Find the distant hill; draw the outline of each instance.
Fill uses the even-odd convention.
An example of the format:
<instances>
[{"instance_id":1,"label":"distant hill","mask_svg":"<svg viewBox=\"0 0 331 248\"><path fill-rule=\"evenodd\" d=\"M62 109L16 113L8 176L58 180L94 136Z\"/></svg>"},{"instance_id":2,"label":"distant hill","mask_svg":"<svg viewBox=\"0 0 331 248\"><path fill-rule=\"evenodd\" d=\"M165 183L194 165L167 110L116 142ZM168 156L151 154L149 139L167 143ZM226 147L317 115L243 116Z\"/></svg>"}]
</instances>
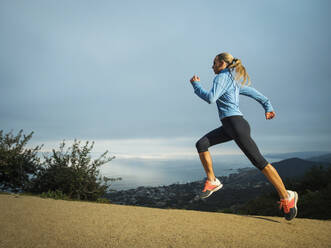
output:
<instances>
[{"instance_id":1,"label":"distant hill","mask_svg":"<svg viewBox=\"0 0 331 248\"><path fill-rule=\"evenodd\" d=\"M289 159L283 160L279 162L274 163L273 165L277 170L281 176L285 178L288 177L288 178L299 177L303 176L312 166L329 166L331 165L325 162L317 162L305 160L298 158L291 158Z\"/></svg>"},{"instance_id":2,"label":"distant hill","mask_svg":"<svg viewBox=\"0 0 331 248\"><path fill-rule=\"evenodd\" d=\"M311 167L316 166L330 166L330 164L325 162L317 162L305 160L298 158L290 158L278 162L272 163L272 164L278 172L282 179L290 178L289 179L302 177ZM230 174L228 179L229 183L244 184L248 182L254 182L263 181L267 182L266 177L258 170L254 168L248 168L243 170L237 174Z\"/></svg>"},{"instance_id":3,"label":"distant hill","mask_svg":"<svg viewBox=\"0 0 331 248\"><path fill-rule=\"evenodd\" d=\"M324 162L331 163L331 153L328 154L327 154L320 156L315 156L307 159L307 160L317 162Z\"/></svg>"},{"instance_id":4,"label":"distant hill","mask_svg":"<svg viewBox=\"0 0 331 248\"><path fill-rule=\"evenodd\" d=\"M264 154L265 157L268 158L284 159L293 158L298 158L302 159L309 160L309 158L322 156L331 152L327 151L304 151L302 152L296 152L284 153L280 153Z\"/></svg>"}]
</instances>

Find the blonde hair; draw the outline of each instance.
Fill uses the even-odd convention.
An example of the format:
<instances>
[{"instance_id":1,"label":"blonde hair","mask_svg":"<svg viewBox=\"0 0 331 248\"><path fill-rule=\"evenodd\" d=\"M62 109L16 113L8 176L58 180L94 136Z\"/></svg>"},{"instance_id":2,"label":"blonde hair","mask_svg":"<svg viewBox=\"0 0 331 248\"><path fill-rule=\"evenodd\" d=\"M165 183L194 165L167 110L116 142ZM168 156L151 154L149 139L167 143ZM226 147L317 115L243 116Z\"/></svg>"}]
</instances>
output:
<instances>
[{"instance_id":1,"label":"blonde hair","mask_svg":"<svg viewBox=\"0 0 331 248\"><path fill-rule=\"evenodd\" d=\"M240 59L236 58L234 58L231 54L227 53L222 53L217 55L219 62L223 61L227 63L227 68L234 70L235 70L235 80L237 80L242 79L241 84L244 85L247 81L247 85L251 84L250 78L246 71L245 67L242 64Z\"/></svg>"}]
</instances>

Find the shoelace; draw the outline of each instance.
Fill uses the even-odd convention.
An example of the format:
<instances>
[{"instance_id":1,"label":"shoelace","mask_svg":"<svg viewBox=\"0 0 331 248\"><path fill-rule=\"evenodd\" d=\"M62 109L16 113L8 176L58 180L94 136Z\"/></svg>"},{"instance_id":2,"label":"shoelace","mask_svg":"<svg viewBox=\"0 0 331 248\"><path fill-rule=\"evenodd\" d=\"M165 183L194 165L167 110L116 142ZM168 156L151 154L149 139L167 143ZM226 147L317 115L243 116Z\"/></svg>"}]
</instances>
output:
<instances>
[{"instance_id":1,"label":"shoelace","mask_svg":"<svg viewBox=\"0 0 331 248\"><path fill-rule=\"evenodd\" d=\"M283 208L285 213L289 213L290 211L289 205L289 201L284 199L285 200L281 200L277 202L280 206L279 205L279 209L282 209Z\"/></svg>"}]
</instances>

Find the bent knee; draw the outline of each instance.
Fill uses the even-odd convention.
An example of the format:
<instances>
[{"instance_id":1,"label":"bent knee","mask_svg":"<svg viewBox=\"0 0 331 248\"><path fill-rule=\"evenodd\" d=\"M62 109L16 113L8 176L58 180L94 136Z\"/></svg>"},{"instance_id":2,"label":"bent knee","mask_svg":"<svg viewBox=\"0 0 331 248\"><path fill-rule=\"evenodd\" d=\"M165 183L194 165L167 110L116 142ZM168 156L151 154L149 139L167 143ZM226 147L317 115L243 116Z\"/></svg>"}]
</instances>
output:
<instances>
[{"instance_id":1,"label":"bent knee","mask_svg":"<svg viewBox=\"0 0 331 248\"><path fill-rule=\"evenodd\" d=\"M199 153L208 151L208 149L210 145L209 140L205 137L202 138L196 142L196 146L197 150Z\"/></svg>"}]
</instances>

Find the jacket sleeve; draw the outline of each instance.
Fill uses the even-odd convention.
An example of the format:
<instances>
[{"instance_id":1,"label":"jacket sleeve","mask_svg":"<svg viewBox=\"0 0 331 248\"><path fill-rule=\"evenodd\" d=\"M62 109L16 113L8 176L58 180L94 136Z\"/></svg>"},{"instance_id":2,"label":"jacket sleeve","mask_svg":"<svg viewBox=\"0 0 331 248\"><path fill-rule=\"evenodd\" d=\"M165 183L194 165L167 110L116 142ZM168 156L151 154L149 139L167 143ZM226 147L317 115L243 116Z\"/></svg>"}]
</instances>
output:
<instances>
[{"instance_id":1,"label":"jacket sleeve","mask_svg":"<svg viewBox=\"0 0 331 248\"><path fill-rule=\"evenodd\" d=\"M203 89L200 83L201 82L194 81L192 84L195 94L210 104L213 103L215 103L219 97L223 95L226 89L226 81L223 75L218 75L214 78L213 83L213 85L210 91L209 92Z\"/></svg>"},{"instance_id":2,"label":"jacket sleeve","mask_svg":"<svg viewBox=\"0 0 331 248\"><path fill-rule=\"evenodd\" d=\"M262 94L254 88L252 87L246 86L242 86L241 85L239 94L241 94L250 97L254 99L262 105L265 110L265 112L270 112L274 111L274 110L269 99Z\"/></svg>"}]
</instances>

